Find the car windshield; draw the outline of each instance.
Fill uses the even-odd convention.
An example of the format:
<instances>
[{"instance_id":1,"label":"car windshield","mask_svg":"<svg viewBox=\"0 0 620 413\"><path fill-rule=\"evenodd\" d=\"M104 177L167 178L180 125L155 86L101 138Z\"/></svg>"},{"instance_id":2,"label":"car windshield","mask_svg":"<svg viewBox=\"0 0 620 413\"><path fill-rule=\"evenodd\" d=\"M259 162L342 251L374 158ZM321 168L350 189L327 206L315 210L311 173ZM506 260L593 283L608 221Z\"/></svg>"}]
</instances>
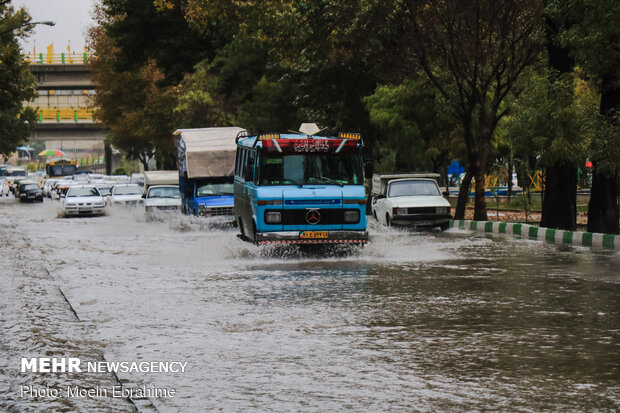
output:
<instances>
[{"instance_id":1,"label":"car windshield","mask_svg":"<svg viewBox=\"0 0 620 413\"><path fill-rule=\"evenodd\" d=\"M132 185L128 186L115 186L113 190L113 194L116 195L142 195L142 191L138 185Z\"/></svg>"},{"instance_id":2,"label":"car windshield","mask_svg":"<svg viewBox=\"0 0 620 413\"><path fill-rule=\"evenodd\" d=\"M233 183L229 182L223 183L211 183L203 184L197 187L196 195L197 197L206 196L231 195L234 194Z\"/></svg>"},{"instance_id":3,"label":"car windshield","mask_svg":"<svg viewBox=\"0 0 620 413\"><path fill-rule=\"evenodd\" d=\"M36 184L25 184L23 187L24 190L37 190L41 188Z\"/></svg>"},{"instance_id":4,"label":"car windshield","mask_svg":"<svg viewBox=\"0 0 620 413\"><path fill-rule=\"evenodd\" d=\"M410 180L408 181L399 181L391 183L390 186L388 197L415 196L439 196L441 195L437 186L433 181L417 180Z\"/></svg>"},{"instance_id":5,"label":"car windshield","mask_svg":"<svg viewBox=\"0 0 620 413\"><path fill-rule=\"evenodd\" d=\"M106 196L110 195L111 191L111 187L97 187L102 196Z\"/></svg>"},{"instance_id":6,"label":"car windshield","mask_svg":"<svg viewBox=\"0 0 620 413\"><path fill-rule=\"evenodd\" d=\"M92 187L73 187L68 189L67 194L67 198L74 197L81 197L100 196L100 194L96 188Z\"/></svg>"},{"instance_id":7,"label":"car windshield","mask_svg":"<svg viewBox=\"0 0 620 413\"><path fill-rule=\"evenodd\" d=\"M259 185L288 185L325 184L350 185L359 185L363 183L361 154L314 154L273 156L272 154L261 157L259 175Z\"/></svg>"},{"instance_id":8,"label":"car windshield","mask_svg":"<svg viewBox=\"0 0 620 413\"><path fill-rule=\"evenodd\" d=\"M180 198L180 193L178 187L156 187L150 189L148 193L148 198Z\"/></svg>"}]
</instances>

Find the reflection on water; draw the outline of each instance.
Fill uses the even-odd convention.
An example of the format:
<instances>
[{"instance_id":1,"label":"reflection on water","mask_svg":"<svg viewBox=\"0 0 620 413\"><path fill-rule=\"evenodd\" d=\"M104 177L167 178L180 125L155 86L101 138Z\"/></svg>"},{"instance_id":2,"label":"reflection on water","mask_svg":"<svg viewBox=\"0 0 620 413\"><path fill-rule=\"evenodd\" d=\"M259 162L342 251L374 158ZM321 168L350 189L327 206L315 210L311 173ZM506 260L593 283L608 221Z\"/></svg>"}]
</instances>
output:
<instances>
[{"instance_id":1,"label":"reflection on water","mask_svg":"<svg viewBox=\"0 0 620 413\"><path fill-rule=\"evenodd\" d=\"M363 248L340 250L330 254L299 248L256 247L238 240L234 230L211 229L193 218L178 217L170 222L145 223L139 211L119 211L102 218L61 220L46 212L46 205L25 209L0 204L0 222L9 235L8 248L20 246L19 232L31 247L24 250L20 258L49 267L79 314L93 329L97 339L108 360L188 360L189 370L183 375L134 374L129 378L139 384L176 387L181 397L154 401L161 411L236 410L494 410L618 410L620 406L620 258L617 253L589 251L509 238L487 238L460 231L417 233L388 229L371 224L372 243ZM15 331L13 337L2 339L14 348L17 342L33 343L32 333ZM6 262L14 277L23 277L21 261ZM36 302L33 290L12 293ZM13 387L7 375L0 375L4 389ZM41 406L22 399L17 406ZM47 320L60 317L55 313L44 314ZM50 350L55 353L66 347L61 345ZM61 336L69 329L60 325ZM20 230L10 227L20 221Z\"/></svg>"}]
</instances>

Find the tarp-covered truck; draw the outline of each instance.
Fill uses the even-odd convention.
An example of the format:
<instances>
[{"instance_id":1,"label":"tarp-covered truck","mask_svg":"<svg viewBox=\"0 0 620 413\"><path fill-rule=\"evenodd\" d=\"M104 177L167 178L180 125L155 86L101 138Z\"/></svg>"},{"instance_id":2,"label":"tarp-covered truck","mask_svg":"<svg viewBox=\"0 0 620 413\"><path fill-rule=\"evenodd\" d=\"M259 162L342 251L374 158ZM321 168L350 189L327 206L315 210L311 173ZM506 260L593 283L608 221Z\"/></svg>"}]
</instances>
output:
<instances>
[{"instance_id":1,"label":"tarp-covered truck","mask_svg":"<svg viewBox=\"0 0 620 413\"><path fill-rule=\"evenodd\" d=\"M175 133L177 140L179 175L179 187L182 198L182 209L184 213L204 217L208 217L217 222L234 222L233 176L235 167L236 149L235 137L246 130L238 127L221 127L214 128L178 129Z\"/></svg>"}]
</instances>

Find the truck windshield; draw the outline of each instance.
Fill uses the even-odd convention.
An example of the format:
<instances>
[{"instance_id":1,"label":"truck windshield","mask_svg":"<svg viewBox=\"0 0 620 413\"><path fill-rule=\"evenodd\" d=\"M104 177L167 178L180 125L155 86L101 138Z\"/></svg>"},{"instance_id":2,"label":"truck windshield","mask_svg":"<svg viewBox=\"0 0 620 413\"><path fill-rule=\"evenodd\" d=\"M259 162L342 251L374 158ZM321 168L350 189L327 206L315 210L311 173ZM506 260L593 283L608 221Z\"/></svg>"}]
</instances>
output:
<instances>
[{"instance_id":1,"label":"truck windshield","mask_svg":"<svg viewBox=\"0 0 620 413\"><path fill-rule=\"evenodd\" d=\"M411 180L409 181L402 181L392 182L390 185L388 197L415 196L439 196L441 195L436 184L432 181L418 180Z\"/></svg>"},{"instance_id":2,"label":"truck windshield","mask_svg":"<svg viewBox=\"0 0 620 413\"><path fill-rule=\"evenodd\" d=\"M75 174L78 168L74 165L50 165L47 172L50 177L57 176L67 176Z\"/></svg>"},{"instance_id":3,"label":"truck windshield","mask_svg":"<svg viewBox=\"0 0 620 413\"><path fill-rule=\"evenodd\" d=\"M197 187L196 195L197 197L208 196L233 195L234 191L234 187L233 183L225 182L227 183L209 183L203 184Z\"/></svg>"},{"instance_id":4,"label":"truck windshield","mask_svg":"<svg viewBox=\"0 0 620 413\"><path fill-rule=\"evenodd\" d=\"M178 187L154 187L149 190L148 194L148 198L180 198L180 193Z\"/></svg>"},{"instance_id":5,"label":"truck windshield","mask_svg":"<svg viewBox=\"0 0 620 413\"><path fill-rule=\"evenodd\" d=\"M259 185L307 185L326 184L349 185L361 185L363 181L361 154L306 154L300 155L296 154L275 156L270 154L260 158Z\"/></svg>"}]
</instances>

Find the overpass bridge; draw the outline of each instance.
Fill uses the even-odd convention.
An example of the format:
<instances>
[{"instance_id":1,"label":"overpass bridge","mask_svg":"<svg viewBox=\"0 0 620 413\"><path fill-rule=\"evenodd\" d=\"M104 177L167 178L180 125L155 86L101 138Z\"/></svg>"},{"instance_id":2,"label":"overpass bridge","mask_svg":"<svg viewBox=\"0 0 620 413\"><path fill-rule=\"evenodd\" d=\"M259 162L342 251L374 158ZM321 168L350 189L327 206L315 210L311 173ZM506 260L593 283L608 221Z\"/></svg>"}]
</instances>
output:
<instances>
[{"instance_id":1,"label":"overpass bridge","mask_svg":"<svg viewBox=\"0 0 620 413\"><path fill-rule=\"evenodd\" d=\"M30 69L37 81L38 96L32 101L24 103L37 109L39 121L30 137L30 142L43 141L46 149L58 149L63 151L67 156L92 169L110 172L112 158L111 149L104 144L106 132L94 119L92 106L95 93L95 86L91 79L92 71L87 64L90 57L87 53L79 54L72 53L27 54L25 58L30 62ZM107 158L108 167L104 167Z\"/></svg>"}]
</instances>

